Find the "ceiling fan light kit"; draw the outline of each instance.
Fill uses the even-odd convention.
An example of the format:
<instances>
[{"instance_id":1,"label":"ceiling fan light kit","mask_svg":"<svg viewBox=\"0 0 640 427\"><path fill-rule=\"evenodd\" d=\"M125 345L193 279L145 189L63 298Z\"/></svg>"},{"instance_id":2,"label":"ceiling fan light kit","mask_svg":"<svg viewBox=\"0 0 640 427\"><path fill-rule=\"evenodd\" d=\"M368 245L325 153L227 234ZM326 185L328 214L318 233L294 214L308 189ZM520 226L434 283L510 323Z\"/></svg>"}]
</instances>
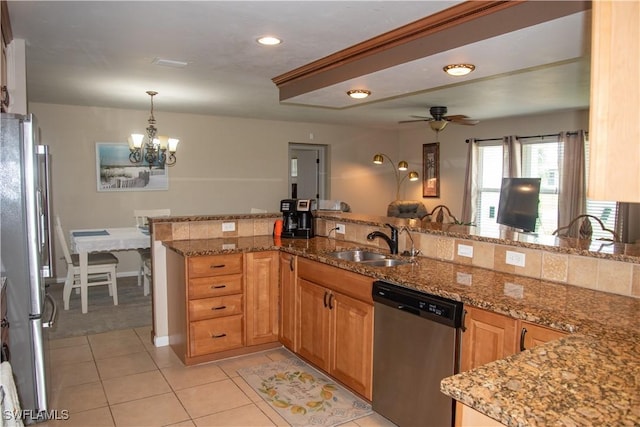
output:
<instances>
[{"instance_id":1,"label":"ceiling fan light kit","mask_svg":"<svg viewBox=\"0 0 640 427\"><path fill-rule=\"evenodd\" d=\"M371 91L363 89L353 89L355 90L350 90L346 92L349 97L356 99L363 99L371 95Z\"/></svg>"},{"instance_id":2,"label":"ceiling fan light kit","mask_svg":"<svg viewBox=\"0 0 640 427\"><path fill-rule=\"evenodd\" d=\"M464 76L470 73L475 70L475 66L472 64L451 64L444 67L443 66L443 70L448 74L452 76Z\"/></svg>"}]
</instances>

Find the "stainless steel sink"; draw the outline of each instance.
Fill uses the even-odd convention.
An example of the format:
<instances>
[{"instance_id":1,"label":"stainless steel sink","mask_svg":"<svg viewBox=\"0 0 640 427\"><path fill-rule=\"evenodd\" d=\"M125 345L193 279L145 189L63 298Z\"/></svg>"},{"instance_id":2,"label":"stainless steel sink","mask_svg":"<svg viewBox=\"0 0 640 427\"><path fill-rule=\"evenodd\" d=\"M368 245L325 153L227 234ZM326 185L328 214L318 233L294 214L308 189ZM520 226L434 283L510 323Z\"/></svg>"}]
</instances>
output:
<instances>
[{"instance_id":1,"label":"stainless steel sink","mask_svg":"<svg viewBox=\"0 0 640 427\"><path fill-rule=\"evenodd\" d=\"M411 262L407 260L406 260L390 258L384 258L384 259L368 261L361 262L365 264L372 266L390 267L402 265L409 263Z\"/></svg>"},{"instance_id":2,"label":"stainless steel sink","mask_svg":"<svg viewBox=\"0 0 640 427\"><path fill-rule=\"evenodd\" d=\"M364 264L372 266L392 267L409 263L411 261L401 259L389 258L384 254L362 250L346 250L331 252L327 255L343 260L350 261Z\"/></svg>"},{"instance_id":3,"label":"stainless steel sink","mask_svg":"<svg viewBox=\"0 0 640 427\"><path fill-rule=\"evenodd\" d=\"M337 251L329 253L328 255L339 259L356 262L361 262L377 260L383 260L387 257L383 254L362 250L347 250L343 251Z\"/></svg>"}]
</instances>

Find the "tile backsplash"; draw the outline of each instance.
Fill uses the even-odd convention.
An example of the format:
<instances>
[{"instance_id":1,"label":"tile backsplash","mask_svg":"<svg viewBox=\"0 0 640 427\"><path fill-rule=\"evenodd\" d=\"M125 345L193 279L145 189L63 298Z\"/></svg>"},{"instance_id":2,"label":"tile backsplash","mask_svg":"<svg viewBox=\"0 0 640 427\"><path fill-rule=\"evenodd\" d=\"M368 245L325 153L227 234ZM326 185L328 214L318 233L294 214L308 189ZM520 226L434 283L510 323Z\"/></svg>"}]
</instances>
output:
<instances>
[{"instance_id":1,"label":"tile backsplash","mask_svg":"<svg viewBox=\"0 0 640 427\"><path fill-rule=\"evenodd\" d=\"M562 283L629 296L640 297L640 264L593 257L554 252L451 237L426 233L411 232L415 248L420 250L420 256L467 265L553 282ZM268 235L272 233L274 221L277 217L271 218L243 218L219 220L198 220L174 222L161 222L154 224L154 239L159 240L177 240L231 237L246 237L256 235ZM346 226L345 233L335 233L336 221L316 218L316 235L352 242L359 245L376 246L383 250L388 250L387 244L381 239L367 241L366 236L373 231L378 230L388 233L388 229L350 222ZM404 231L399 235L399 253L411 247L411 241ZM507 252L515 252L518 259L524 256L524 266L516 265L507 262ZM234 231L223 231L223 223L234 222ZM463 256L468 254L471 246L472 256ZM462 251L459 250L459 245L463 245Z\"/></svg>"}]
</instances>

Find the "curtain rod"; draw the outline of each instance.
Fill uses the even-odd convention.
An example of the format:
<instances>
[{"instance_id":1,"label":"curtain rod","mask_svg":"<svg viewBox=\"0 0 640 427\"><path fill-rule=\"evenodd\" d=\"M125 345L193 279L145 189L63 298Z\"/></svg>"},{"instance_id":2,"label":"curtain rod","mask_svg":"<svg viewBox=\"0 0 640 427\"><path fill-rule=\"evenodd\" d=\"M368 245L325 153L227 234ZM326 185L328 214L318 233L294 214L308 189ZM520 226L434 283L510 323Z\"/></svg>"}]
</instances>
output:
<instances>
[{"instance_id":1,"label":"curtain rod","mask_svg":"<svg viewBox=\"0 0 640 427\"><path fill-rule=\"evenodd\" d=\"M547 137L555 136L559 136L560 134L561 133L556 133L554 134L537 135L527 136L515 136L519 139L544 138ZM487 138L485 139L475 139L475 142L497 141L501 141L504 139L502 138ZM570 135L576 135L579 133L577 132L568 132L565 134ZM466 139L465 142L468 143L472 140L470 139ZM589 132L585 132L586 135Z\"/></svg>"}]
</instances>

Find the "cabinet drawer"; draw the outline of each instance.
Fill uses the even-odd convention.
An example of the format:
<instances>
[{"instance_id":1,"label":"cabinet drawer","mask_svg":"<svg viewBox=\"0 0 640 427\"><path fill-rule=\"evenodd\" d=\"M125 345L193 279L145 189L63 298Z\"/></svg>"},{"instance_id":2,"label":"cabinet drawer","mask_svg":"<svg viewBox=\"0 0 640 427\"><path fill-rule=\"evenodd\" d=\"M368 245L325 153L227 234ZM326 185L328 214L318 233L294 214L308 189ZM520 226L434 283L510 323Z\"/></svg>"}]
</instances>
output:
<instances>
[{"instance_id":1,"label":"cabinet drawer","mask_svg":"<svg viewBox=\"0 0 640 427\"><path fill-rule=\"evenodd\" d=\"M242 293L242 274L234 274L236 275L219 276L198 278L189 280L189 299L205 298L240 293Z\"/></svg>"},{"instance_id":2,"label":"cabinet drawer","mask_svg":"<svg viewBox=\"0 0 640 427\"><path fill-rule=\"evenodd\" d=\"M242 314L242 294L238 295L232 295L220 297L198 299L189 301L189 320L194 321L215 318L232 315Z\"/></svg>"},{"instance_id":3,"label":"cabinet drawer","mask_svg":"<svg viewBox=\"0 0 640 427\"><path fill-rule=\"evenodd\" d=\"M238 273L242 273L242 259L243 255L240 253L235 254L188 257L188 273L190 278L201 277L205 277L223 275Z\"/></svg>"},{"instance_id":4,"label":"cabinet drawer","mask_svg":"<svg viewBox=\"0 0 640 427\"><path fill-rule=\"evenodd\" d=\"M234 315L215 319L198 321L190 323L190 356L196 356L203 355L236 348L243 347L243 338L242 334L243 324L243 315Z\"/></svg>"}]
</instances>

